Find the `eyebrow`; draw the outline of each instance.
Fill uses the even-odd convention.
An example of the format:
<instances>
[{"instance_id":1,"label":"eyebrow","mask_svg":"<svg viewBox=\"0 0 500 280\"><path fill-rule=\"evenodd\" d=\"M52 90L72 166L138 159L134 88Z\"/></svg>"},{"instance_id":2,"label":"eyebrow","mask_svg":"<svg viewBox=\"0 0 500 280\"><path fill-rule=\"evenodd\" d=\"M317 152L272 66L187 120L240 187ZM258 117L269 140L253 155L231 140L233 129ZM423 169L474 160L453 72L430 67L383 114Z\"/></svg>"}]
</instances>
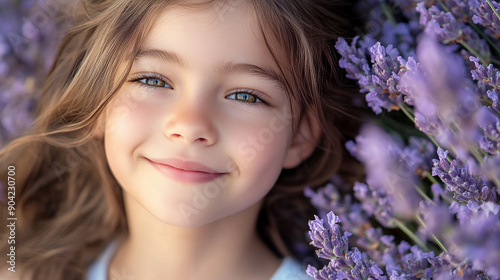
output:
<instances>
[{"instance_id":1,"label":"eyebrow","mask_svg":"<svg viewBox=\"0 0 500 280\"><path fill-rule=\"evenodd\" d=\"M253 64L245 63L237 63L229 62L219 65L216 69L217 72L222 75L232 73L240 73L244 74L246 73L269 80L276 83L282 90L286 89L285 85L285 81L283 80L282 76L272 69L258 66ZM188 64L178 55L176 53L164 50L154 49L141 49L134 59L137 60L143 58L150 58L157 59L177 64L187 69Z\"/></svg>"}]
</instances>

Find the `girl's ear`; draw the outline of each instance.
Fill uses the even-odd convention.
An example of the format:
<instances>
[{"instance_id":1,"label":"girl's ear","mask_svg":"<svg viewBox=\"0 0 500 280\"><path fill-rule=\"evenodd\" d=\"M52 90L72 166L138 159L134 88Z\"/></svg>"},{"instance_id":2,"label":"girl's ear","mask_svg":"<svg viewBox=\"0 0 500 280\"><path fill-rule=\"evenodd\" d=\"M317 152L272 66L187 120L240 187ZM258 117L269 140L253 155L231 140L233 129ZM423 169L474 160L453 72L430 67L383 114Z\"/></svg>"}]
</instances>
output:
<instances>
[{"instance_id":1,"label":"girl's ear","mask_svg":"<svg viewBox=\"0 0 500 280\"><path fill-rule=\"evenodd\" d=\"M312 116L309 111L301 120L299 124L298 128L293 137L292 142L286 154L283 165L283 168L288 169L294 168L297 166L310 156L314 151L322 135L321 128L319 124L317 119Z\"/></svg>"}]
</instances>

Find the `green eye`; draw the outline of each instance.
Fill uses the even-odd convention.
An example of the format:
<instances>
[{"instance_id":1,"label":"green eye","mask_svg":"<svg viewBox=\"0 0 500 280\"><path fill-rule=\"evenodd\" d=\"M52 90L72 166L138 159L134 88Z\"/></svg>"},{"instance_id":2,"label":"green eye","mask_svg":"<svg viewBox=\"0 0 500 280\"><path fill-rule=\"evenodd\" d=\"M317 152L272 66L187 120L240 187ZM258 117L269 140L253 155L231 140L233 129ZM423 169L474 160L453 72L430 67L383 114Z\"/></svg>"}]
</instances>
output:
<instances>
[{"instance_id":1,"label":"green eye","mask_svg":"<svg viewBox=\"0 0 500 280\"><path fill-rule=\"evenodd\" d=\"M258 97L250 93L238 92L239 93L234 93L230 95L226 98L231 99L232 99L240 101L247 103L259 103L263 101L258 98Z\"/></svg>"}]
</instances>

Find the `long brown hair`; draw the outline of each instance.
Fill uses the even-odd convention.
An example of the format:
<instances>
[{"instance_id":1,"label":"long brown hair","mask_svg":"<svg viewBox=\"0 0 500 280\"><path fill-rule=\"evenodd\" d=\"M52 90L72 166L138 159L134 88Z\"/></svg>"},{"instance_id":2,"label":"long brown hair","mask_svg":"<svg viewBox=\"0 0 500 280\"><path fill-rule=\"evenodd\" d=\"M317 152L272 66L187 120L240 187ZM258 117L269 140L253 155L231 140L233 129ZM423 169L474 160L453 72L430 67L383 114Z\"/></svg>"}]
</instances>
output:
<instances>
[{"instance_id":1,"label":"long brown hair","mask_svg":"<svg viewBox=\"0 0 500 280\"><path fill-rule=\"evenodd\" d=\"M111 240L127 229L126 219L121 189L112 175L106 162L102 138L95 137L99 117L124 82L133 61L154 21L170 2L158 0L124 1L104 0L81 0L76 17L76 25L64 38L43 88L37 110L37 117L33 128L28 134L13 141L0 152L0 181L7 185L7 166L16 166L16 213L18 220L16 231L16 261L26 271L40 279L83 279L88 266ZM268 46L275 58L287 83L288 93L300 106L301 113L310 112L320 123L323 135L315 153L293 170L283 170L275 187L266 198L259 220L258 229L264 240L280 255L293 255L292 242L303 242L305 237L303 227L314 211L302 193L305 186L319 186L340 169L350 170L344 156L343 139L354 136L355 120L348 114L351 89L345 86L340 74L333 45L338 36L345 36L350 25L339 13L347 10L343 1L311 0L252 0ZM1 234L0 254L5 256L8 252L7 234ZM124 59L129 62L123 74L119 71L118 66ZM6 207L2 206L1 218L7 218ZM290 231L291 226L298 231Z\"/></svg>"}]
</instances>

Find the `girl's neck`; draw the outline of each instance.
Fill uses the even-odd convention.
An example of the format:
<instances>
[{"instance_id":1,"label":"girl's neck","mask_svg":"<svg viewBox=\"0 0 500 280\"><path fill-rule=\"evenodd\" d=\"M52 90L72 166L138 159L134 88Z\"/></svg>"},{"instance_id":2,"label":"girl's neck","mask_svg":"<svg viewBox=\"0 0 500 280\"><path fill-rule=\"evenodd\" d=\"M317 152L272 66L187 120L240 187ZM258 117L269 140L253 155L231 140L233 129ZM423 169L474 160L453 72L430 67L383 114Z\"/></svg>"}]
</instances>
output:
<instances>
[{"instance_id":1,"label":"girl's neck","mask_svg":"<svg viewBox=\"0 0 500 280\"><path fill-rule=\"evenodd\" d=\"M143 208L139 206L133 198L124 198L127 209L133 208L135 211L128 211L129 234L124 240L111 262L108 272L108 278L113 275L130 276L136 276L132 279L208 279L269 279L279 266L280 261L259 238L255 230L257 217L261 206L260 203L233 215L200 227L194 227L190 228L170 226L159 221Z\"/></svg>"}]
</instances>

